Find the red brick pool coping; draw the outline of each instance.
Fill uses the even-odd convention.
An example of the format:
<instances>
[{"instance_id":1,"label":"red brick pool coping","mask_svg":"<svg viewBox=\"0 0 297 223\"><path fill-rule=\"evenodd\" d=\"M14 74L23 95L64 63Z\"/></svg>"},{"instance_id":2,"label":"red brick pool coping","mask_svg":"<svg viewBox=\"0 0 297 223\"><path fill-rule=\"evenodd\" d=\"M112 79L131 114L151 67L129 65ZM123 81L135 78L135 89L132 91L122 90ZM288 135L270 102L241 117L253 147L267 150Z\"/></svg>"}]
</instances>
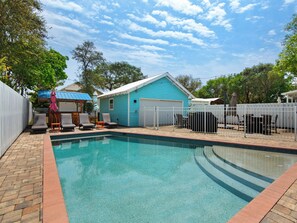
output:
<instances>
[{"instance_id":1,"label":"red brick pool coping","mask_svg":"<svg viewBox=\"0 0 297 223\"><path fill-rule=\"evenodd\" d=\"M60 182L56 165L55 159L49 134L44 135L44 167L43 172L44 170L43 178L44 176L43 182L44 180L43 191L43 223L65 223L69 222L65 204Z\"/></svg>"},{"instance_id":2,"label":"red brick pool coping","mask_svg":"<svg viewBox=\"0 0 297 223\"><path fill-rule=\"evenodd\" d=\"M44 173L43 202L43 223L65 223L69 222L65 204L59 178L49 133L44 136ZM297 162L281 176L277 179L248 204L229 220L229 223L240 223L245 222L252 223L261 222L264 218L297 179ZM125 131L116 131L119 132L129 132ZM187 137L178 137L186 139ZM140 134L146 134L145 132Z\"/></svg>"}]
</instances>

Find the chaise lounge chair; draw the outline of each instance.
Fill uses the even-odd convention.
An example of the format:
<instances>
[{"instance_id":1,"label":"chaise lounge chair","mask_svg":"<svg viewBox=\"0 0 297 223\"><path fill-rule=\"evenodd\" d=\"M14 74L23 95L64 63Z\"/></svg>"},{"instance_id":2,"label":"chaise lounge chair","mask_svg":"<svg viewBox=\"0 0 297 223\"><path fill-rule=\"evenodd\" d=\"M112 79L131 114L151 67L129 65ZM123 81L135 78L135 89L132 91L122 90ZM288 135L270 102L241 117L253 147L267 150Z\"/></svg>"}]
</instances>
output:
<instances>
[{"instance_id":1,"label":"chaise lounge chair","mask_svg":"<svg viewBox=\"0 0 297 223\"><path fill-rule=\"evenodd\" d=\"M104 125L108 128L113 128L118 126L119 125L115 122L111 122L110 115L109 113L102 113L102 117L104 122Z\"/></svg>"},{"instance_id":2,"label":"chaise lounge chair","mask_svg":"<svg viewBox=\"0 0 297 223\"><path fill-rule=\"evenodd\" d=\"M80 113L79 116L80 121L79 126L80 129L82 127L84 129L91 129L95 127L95 125L89 121L89 119L88 114L84 113Z\"/></svg>"},{"instance_id":3,"label":"chaise lounge chair","mask_svg":"<svg viewBox=\"0 0 297 223\"><path fill-rule=\"evenodd\" d=\"M34 123L31 128L32 132L32 133L39 132L46 132L46 131L48 127L46 123L46 114L35 114L34 117Z\"/></svg>"},{"instance_id":4,"label":"chaise lounge chair","mask_svg":"<svg viewBox=\"0 0 297 223\"><path fill-rule=\"evenodd\" d=\"M71 114L61 114L61 129L62 127L63 131L70 130L74 130L75 126L72 122L72 118Z\"/></svg>"}]
</instances>

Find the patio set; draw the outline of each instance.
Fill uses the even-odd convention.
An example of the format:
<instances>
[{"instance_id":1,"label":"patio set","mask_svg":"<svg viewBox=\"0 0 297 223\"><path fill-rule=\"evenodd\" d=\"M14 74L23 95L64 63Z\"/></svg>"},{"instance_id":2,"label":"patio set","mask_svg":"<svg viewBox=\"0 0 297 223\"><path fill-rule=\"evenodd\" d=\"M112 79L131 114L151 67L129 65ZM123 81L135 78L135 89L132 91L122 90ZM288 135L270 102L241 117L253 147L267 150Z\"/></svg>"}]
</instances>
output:
<instances>
[{"instance_id":1,"label":"patio set","mask_svg":"<svg viewBox=\"0 0 297 223\"><path fill-rule=\"evenodd\" d=\"M222 128L233 129L237 126L238 131L242 130L250 134L255 133L267 135L271 135L273 130L277 134L277 129L276 125L278 117L276 114L273 121L272 119L272 115L264 114L260 116L252 114L242 115L242 120L238 114L236 116L237 120L233 122L228 122L228 126L225 119L225 123L221 123ZM218 119L213 113L209 112L190 112L186 117L181 114L174 114L175 122L175 126L178 128L185 128L190 129L195 132L215 133L218 131L219 123Z\"/></svg>"}]
</instances>

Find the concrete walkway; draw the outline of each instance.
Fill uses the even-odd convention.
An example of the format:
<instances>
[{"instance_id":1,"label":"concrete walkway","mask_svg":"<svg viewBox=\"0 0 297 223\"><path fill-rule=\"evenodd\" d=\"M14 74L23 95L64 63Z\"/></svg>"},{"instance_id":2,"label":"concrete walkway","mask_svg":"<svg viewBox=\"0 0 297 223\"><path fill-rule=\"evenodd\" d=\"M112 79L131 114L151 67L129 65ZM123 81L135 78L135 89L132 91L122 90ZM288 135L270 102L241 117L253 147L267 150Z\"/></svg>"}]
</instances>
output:
<instances>
[{"instance_id":1,"label":"concrete walkway","mask_svg":"<svg viewBox=\"0 0 297 223\"><path fill-rule=\"evenodd\" d=\"M32 135L28 132L24 132L17 139L0 160L0 223L15 222L42 222L42 208L43 172L43 140L44 134L36 134ZM261 222L286 222L290 223L297 222L297 180L265 217ZM297 148L297 142L292 142L288 143L276 141L253 140L228 138L202 134L197 136L196 134L191 134L184 137L206 140L227 141L234 143L239 142L245 144L254 144L278 147L287 147L292 149ZM116 131L134 132L148 134L159 134L171 136L180 135L179 133L168 133L136 128L138 129L117 129Z\"/></svg>"}]
</instances>

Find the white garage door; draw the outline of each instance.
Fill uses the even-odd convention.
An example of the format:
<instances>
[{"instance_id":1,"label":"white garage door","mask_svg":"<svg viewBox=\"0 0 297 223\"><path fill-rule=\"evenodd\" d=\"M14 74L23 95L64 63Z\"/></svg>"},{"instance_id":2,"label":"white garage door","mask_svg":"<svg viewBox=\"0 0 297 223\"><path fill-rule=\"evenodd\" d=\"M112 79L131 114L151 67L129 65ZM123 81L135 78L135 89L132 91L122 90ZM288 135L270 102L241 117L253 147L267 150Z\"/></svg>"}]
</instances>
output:
<instances>
[{"instance_id":1,"label":"white garage door","mask_svg":"<svg viewBox=\"0 0 297 223\"><path fill-rule=\"evenodd\" d=\"M182 101L172 100L165 100L145 99L140 99L140 107L139 120L140 126L153 126L157 124L157 119L159 120L158 124L161 125L172 125L173 121L174 113L182 113L183 102Z\"/></svg>"}]
</instances>

